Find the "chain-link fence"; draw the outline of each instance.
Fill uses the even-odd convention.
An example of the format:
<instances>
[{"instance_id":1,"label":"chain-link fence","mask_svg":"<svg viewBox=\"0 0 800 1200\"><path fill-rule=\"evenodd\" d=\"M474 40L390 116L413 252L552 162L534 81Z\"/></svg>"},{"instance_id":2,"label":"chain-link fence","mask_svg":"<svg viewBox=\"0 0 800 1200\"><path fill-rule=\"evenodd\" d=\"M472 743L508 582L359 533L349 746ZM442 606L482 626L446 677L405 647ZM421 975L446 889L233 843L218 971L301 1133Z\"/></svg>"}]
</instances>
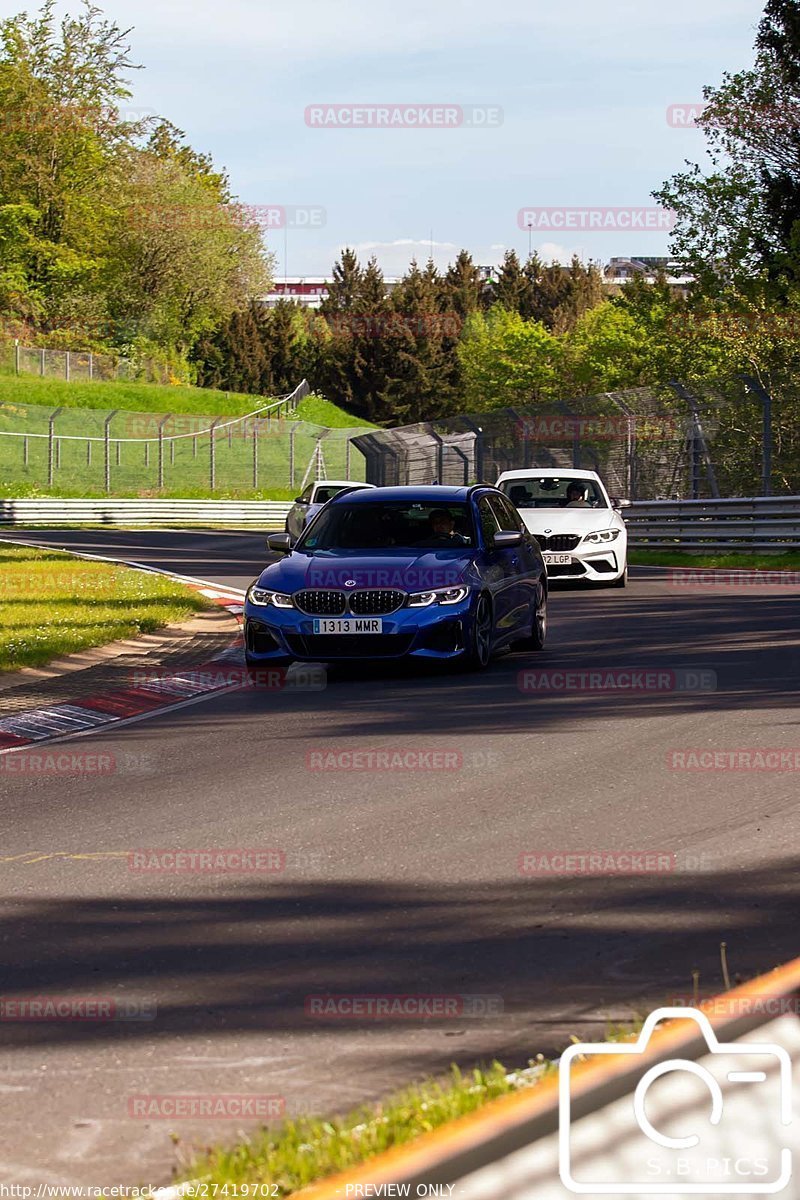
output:
<instances>
[{"instance_id":1,"label":"chain-link fence","mask_svg":"<svg viewBox=\"0 0 800 1200\"><path fill-rule=\"evenodd\" d=\"M124 496L171 494L201 495L215 492L242 494L299 491L307 479L323 477L364 480L364 456L352 445L357 429L332 429L276 415L309 391L306 383L289 398L274 402L271 408L239 418L67 408L49 408L0 402L0 479L4 484L23 485L77 495L106 494Z\"/></svg>"},{"instance_id":2,"label":"chain-link fence","mask_svg":"<svg viewBox=\"0 0 800 1200\"><path fill-rule=\"evenodd\" d=\"M532 467L566 469L571 467L598 470L612 495L632 499L677 499L799 491L800 434L787 418L774 425L768 418L772 398L752 381L740 377L723 390L688 388L676 381L668 385L611 392L532 408L502 409L362 434L354 440L367 459L367 480L380 486L429 483L465 484L479 480L494 482L502 471ZM781 454L773 454L777 432L781 434Z\"/></svg>"},{"instance_id":3,"label":"chain-link fence","mask_svg":"<svg viewBox=\"0 0 800 1200\"><path fill-rule=\"evenodd\" d=\"M133 363L124 358L87 351L70 351L41 347L22 346L18 343L9 349L10 364L16 374L34 374L44 378L57 378L68 382L89 381L124 381L133 380L137 373Z\"/></svg>"}]
</instances>

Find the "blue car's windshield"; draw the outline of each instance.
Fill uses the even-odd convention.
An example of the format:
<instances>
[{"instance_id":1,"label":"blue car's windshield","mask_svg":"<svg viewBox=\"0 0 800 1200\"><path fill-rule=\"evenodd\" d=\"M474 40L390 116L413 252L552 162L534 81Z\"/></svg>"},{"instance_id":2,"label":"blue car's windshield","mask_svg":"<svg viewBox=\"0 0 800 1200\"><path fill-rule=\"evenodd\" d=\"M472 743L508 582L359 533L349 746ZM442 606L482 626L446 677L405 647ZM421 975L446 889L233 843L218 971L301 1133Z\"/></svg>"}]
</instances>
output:
<instances>
[{"instance_id":1,"label":"blue car's windshield","mask_svg":"<svg viewBox=\"0 0 800 1200\"><path fill-rule=\"evenodd\" d=\"M421 549L457 549L476 545L470 509L467 504L427 501L399 501L354 504L338 503L322 512L299 542L296 549L310 552L330 550L366 551L383 550L395 547Z\"/></svg>"}]
</instances>

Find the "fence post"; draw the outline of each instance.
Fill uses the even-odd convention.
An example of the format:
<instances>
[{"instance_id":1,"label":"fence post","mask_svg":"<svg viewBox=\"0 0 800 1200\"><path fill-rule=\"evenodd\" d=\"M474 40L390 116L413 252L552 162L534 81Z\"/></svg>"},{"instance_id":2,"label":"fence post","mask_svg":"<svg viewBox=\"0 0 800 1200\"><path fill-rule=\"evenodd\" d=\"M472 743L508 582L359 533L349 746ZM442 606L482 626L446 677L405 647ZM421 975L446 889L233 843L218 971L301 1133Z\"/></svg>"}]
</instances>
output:
<instances>
[{"instance_id":1,"label":"fence post","mask_svg":"<svg viewBox=\"0 0 800 1200\"><path fill-rule=\"evenodd\" d=\"M65 355L65 379L68 383L70 380L70 352L66 350Z\"/></svg>"},{"instance_id":2,"label":"fence post","mask_svg":"<svg viewBox=\"0 0 800 1200\"><path fill-rule=\"evenodd\" d=\"M348 434L346 439L345 462L345 478L349 480L350 476L351 458L351 446L350 435Z\"/></svg>"},{"instance_id":3,"label":"fence post","mask_svg":"<svg viewBox=\"0 0 800 1200\"><path fill-rule=\"evenodd\" d=\"M171 414L167 414L158 424L158 488L163 490L164 484L164 448L163 444L164 438L164 425L171 419ZM171 449L175 443L171 442Z\"/></svg>"},{"instance_id":4,"label":"fence post","mask_svg":"<svg viewBox=\"0 0 800 1200\"><path fill-rule=\"evenodd\" d=\"M755 378L744 374L739 377L744 381L748 389L756 395L761 402L763 411L762 430L762 495L767 496L772 495L772 485L771 481L772 467L773 434L772 417L772 396Z\"/></svg>"},{"instance_id":5,"label":"fence post","mask_svg":"<svg viewBox=\"0 0 800 1200\"><path fill-rule=\"evenodd\" d=\"M23 465L27 467L29 463L29 440L26 435L23 439Z\"/></svg>"},{"instance_id":6,"label":"fence post","mask_svg":"<svg viewBox=\"0 0 800 1200\"><path fill-rule=\"evenodd\" d=\"M19 340L15 338L15 349L14 353L15 369L15 374L18 375L20 374L20 351Z\"/></svg>"},{"instance_id":7,"label":"fence post","mask_svg":"<svg viewBox=\"0 0 800 1200\"><path fill-rule=\"evenodd\" d=\"M45 356L46 352L43 347L40 351L40 376L44 378L45 372Z\"/></svg>"},{"instance_id":8,"label":"fence post","mask_svg":"<svg viewBox=\"0 0 800 1200\"><path fill-rule=\"evenodd\" d=\"M104 426L104 480L106 493L110 493L111 489L111 472L110 449L110 423L119 410L112 410L105 419Z\"/></svg>"},{"instance_id":9,"label":"fence post","mask_svg":"<svg viewBox=\"0 0 800 1200\"><path fill-rule=\"evenodd\" d=\"M88 368L89 380L92 381L93 379L93 352L90 351L88 355Z\"/></svg>"},{"instance_id":10,"label":"fence post","mask_svg":"<svg viewBox=\"0 0 800 1200\"><path fill-rule=\"evenodd\" d=\"M669 384L687 404L691 420L691 432L689 440L691 451L691 479L693 499L699 499L700 467L704 464L712 498L719 499L719 492L715 474L702 425L696 398L680 381L670 379Z\"/></svg>"},{"instance_id":11,"label":"fence post","mask_svg":"<svg viewBox=\"0 0 800 1200\"><path fill-rule=\"evenodd\" d=\"M92 462L92 443L90 439L87 439L86 459L86 463L87 467L91 466Z\"/></svg>"},{"instance_id":12,"label":"fence post","mask_svg":"<svg viewBox=\"0 0 800 1200\"><path fill-rule=\"evenodd\" d=\"M215 485L215 470L216 466L215 459L215 430L217 425L223 418L218 416L212 423L209 430L209 474L210 490L214 491Z\"/></svg>"},{"instance_id":13,"label":"fence post","mask_svg":"<svg viewBox=\"0 0 800 1200\"><path fill-rule=\"evenodd\" d=\"M252 435L253 445L253 488L257 490L258 484L258 418L254 418Z\"/></svg>"},{"instance_id":14,"label":"fence post","mask_svg":"<svg viewBox=\"0 0 800 1200\"><path fill-rule=\"evenodd\" d=\"M289 483L290 489L294 489L295 479L295 438L299 424L294 423L290 431L289 438Z\"/></svg>"},{"instance_id":15,"label":"fence post","mask_svg":"<svg viewBox=\"0 0 800 1200\"><path fill-rule=\"evenodd\" d=\"M57 417L62 411L62 407L58 407L51 414L49 418L48 441L48 487L53 487L54 469L54 424Z\"/></svg>"}]
</instances>

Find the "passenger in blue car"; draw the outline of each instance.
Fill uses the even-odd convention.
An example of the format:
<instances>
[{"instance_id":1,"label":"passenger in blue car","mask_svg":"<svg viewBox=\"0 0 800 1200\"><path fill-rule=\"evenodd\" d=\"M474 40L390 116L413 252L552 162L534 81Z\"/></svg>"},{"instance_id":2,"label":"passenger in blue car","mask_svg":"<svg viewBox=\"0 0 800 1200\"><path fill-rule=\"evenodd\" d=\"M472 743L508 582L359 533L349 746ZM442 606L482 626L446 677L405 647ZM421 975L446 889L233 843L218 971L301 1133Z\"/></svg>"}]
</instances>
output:
<instances>
[{"instance_id":1,"label":"passenger in blue car","mask_svg":"<svg viewBox=\"0 0 800 1200\"><path fill-rule=\"evenodd\" d=\"M462 546L468 544L467 539L455 530L455 520L449 511L444 509L435 509L430 512L428 520L431 530L430 535L419 544L424 547L449 547Z\"/></svg>"}]
</instances>

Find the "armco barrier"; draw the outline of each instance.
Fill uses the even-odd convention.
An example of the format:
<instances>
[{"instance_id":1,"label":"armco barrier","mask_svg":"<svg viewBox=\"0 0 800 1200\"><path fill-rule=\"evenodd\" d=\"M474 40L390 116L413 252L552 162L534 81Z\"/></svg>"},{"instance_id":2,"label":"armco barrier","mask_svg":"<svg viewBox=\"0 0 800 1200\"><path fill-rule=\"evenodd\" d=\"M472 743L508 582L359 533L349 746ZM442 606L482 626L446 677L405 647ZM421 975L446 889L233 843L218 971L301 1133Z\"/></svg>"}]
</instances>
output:
<instances>
[{"instance_id":1,"label":"armco barrier","mask_svg":"<svg viewBox=\"0 0 800 1200\"><path fill-rule=\"evenodd\" d=\"M108 525L117 526L135 525L182 526L186 525L252 527L262 530L282 530L291 505L287 502L142 499L72 499L38 498L34 499L0 499L0 526Z\"/></svg>"},{"instance_id":2,"label":"armco barrier","mask_svg":"<svg viewBox=\"0 0 800 1200\"><path fill-rule=\"evenodd\" d=\"M782 496L715 500L649 501L635 501L621 510L627 525L631 547L636 549L725 551L758 550L792 551L800 549L800 496Z\"/></svg>"},{"instance_id":3,"label":"armco barrier","mask_svg":"<svg viewBox=\"0 0 800 1200\"><path fill-rule=\"evenodd\" d=\"M567 1189L559 1173L559 1135L563 1160L564 1144L559 1107L561 1081L555 1074L530 1088L487 1104L483 1109L377 1157L362 1166L294 1193L301 1200L340 1200L368 1196L450 1196L454 1200L565 1200L573 1191L614 1196L668 1194L672 1200L682 1200L686 1194L751 1194L780 1191L765 1185L725 1187L681 1183L675 1178L640 1188L634 1185L626 1155L629 1132L620 1116L619 1101L629 1100L644 1072L667 1063L709 1063L709 1044L699 1024L688 1018L663 1024L650 1036L643 1054L614 1051L582 1065L571 1063L570 1113L581 1154L569 1163L585 1175L593 1169L621 1170L613 1184ZM736 1052L727 1056L736 1063L745 1043L776 1044L784 1056L800 1053L797 993L800 988L800 958L786 966L732 990L702 1006L720 1053L736 1042ZM785 1160L785 1145L800 1151L798 1121L785 1128L779 1106L765 1119L765 1094L752 1092L752 1080L744 1081L743 1103L730 1122L728 1086L716 1144L718 1164L726 1153L738 1161L756 1146ZM711 1097L704 1086L686 1091L686 1071L674 1070L660 1085L666 1092L648 1092L647 1116L657 1128L675 1134L669 1123L677 1114L680 1135L696 1133L693 1122L708 1124ZM798 1193L782 1189L779 1194L789 1197Z\"/></svg>"},{"instance_id":4,"label":"armco barrier","mask_svg":"<svg viewBox=\"0 0 800 1200\"><path fill-rule=\"evenodd\" d=\"M660 550L761 550L792 551L800 549L800 497L781 497L699 501L637 501L622 508L632 548ZM282 529L290 506L289 502L143 499L72 499L40 498L32 499L0 499L0 525L67 525L71 524L128 525L214 525L253 526L267 530Z\"/></svg>"}]
</instances>

